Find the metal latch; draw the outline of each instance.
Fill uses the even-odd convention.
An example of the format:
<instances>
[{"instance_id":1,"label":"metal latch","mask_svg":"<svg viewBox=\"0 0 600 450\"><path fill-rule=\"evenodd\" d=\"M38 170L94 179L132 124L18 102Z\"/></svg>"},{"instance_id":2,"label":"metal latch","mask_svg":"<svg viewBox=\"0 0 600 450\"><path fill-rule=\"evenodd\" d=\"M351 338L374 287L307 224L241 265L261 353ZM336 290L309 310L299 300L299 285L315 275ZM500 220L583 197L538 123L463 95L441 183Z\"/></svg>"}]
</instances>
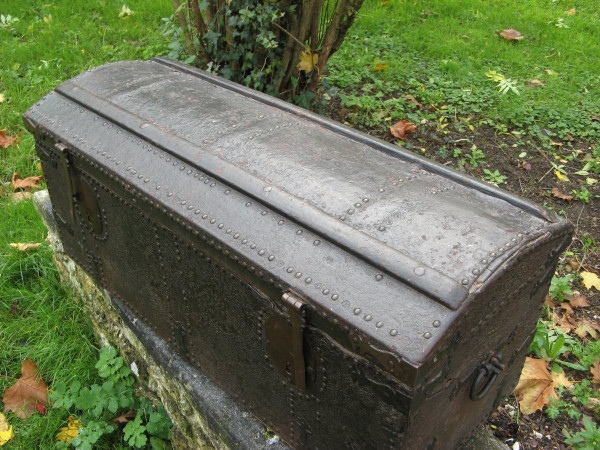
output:
<instances>
[{"instance_id":1,"label":"metal latch","mask_svg":"<svg viewBox=\"0 0 600 450\"><path fill-rule=\"evenodd\" d=\"M265 332L267 340L267 348L273 364L292 384L302 391L306 390L306 367L304 341L305 315L306 304L298 297L291 293L285 293L282 298L288 317L281 315L275 315L269 318L265 324Z\"/></svg>"},{"instance_id":2,"label":"metal latch","mask_svg":"<svg viewBox=\"0 0 600 450\"><path fill-rule=\"evenodd\" d=\"M77 212L76 207L78 208L80 216L85 224L89 225L92 231L98 235L102 234L103 228L103 216L97 199L93 189L86 179L76 171L71 160L71 156L67 147L61 143L56 143L55 145L65 174L66 180L67 195L70 200L70 217L72 224L75 224Z\"/></svg>"},{"instance_id":3,"label":"metal latch","mask_svg":"<svg viewBox=\"0 0 600 450\"><path fill-rule=\"evenodd\" d=\"M56 143L54 146L58 152L60 159L67 181L66 185L68 198L70 199L70 215L71 221L74 225L76 213L75 208L75 203L77 199L77 185L72 174L73 168L67 147L61 143Z\"/></svg>"}]
</instances>

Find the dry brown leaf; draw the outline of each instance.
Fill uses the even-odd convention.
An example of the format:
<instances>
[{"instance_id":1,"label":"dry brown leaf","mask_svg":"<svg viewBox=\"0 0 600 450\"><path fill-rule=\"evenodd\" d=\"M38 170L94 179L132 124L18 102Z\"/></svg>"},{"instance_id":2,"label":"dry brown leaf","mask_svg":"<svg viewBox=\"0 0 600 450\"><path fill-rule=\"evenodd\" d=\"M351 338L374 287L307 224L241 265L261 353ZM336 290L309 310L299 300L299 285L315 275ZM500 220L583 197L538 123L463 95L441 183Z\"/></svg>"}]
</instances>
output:
<instances>
[{"instance_id":1,"label":"dry brown leaf","mask_svg":"<svg viewBox=\"0 0 600 450\"><path fill-rule=\"evenodd\" d=\"M499 33L500 36L509 41L510 41L517 40L515 41L521 40L524 38L519 31L512 29L506 29Z\"/></svg>"},{"instance_id":2,"label":"dry brown leaf","mask_svg":"<svg viewBox=\"0 0 600 450\"><path fill-rule=\"evenodd\" d=\"M574 331L582 340L588 335L593 339L597 339L598 337L597 328L596 324L586 319L583 319Z\"/></svg>"},{"instance_id":3,"label":"dry brown leaf","mask_svg":"<svg viewBox=\"0 0 600 450\"><path fill-rule=\"evenodd\" d=\"M391 134L396 137L401 139L405 139L407 134L411 134L417 129L415 124L405 120L401 120L389 128Z\"/></svg>"},{"instance_id":4,"label":"dry brown leaf","mask_svg":"<svg viewBox=\"0 0 600 450\"><path fill-rule=\"evenodd\" d=\"M574 270L579 270L579 269L581 266L580 262L573 258L568 257L567 260L568 265Z\"/></svg>"},{"instance_id":5,"label":"dry brown leaf","mask_svg":"<svg viewBox=\"0 0 600 450\"><path fill-rule=\"evenodd\" d=\"M117 424L120 425L125 425L136 417L137 413L135 410L130 410L127 411L127 412L120 416L112 420L111 423Z\"/></svg>"},{"instance_id":6,"label":"dry brown leaf","mask_svg":"<svg viewBox=\"0 0 600 450\"><path fill-rule=\"evenodd\" d=\"M547 370L547 365L546 360L527 357L517 386L514 391L520 406L520 409L523 414L530 414L541 409L549 403L549 398L558 399L555 389L556 384L553 378Z\"/></svg>"},{"instance_id":7,"label":"dry brown leaf","mask_svg":"<svg viewBox=\"0 0 600 450\"><path fill-rule=\"evenodd\" d=\"M574 384L573 381L569 380L567 377L564 372L550 372L551 377L554 383L555 387L559 386L563 386L567 388L571 388Z\"/></svg>"},{"instance_id":8,"label":"dry brown leaf","mask_svg":"<svg viewBox=\"0 0 600 450\"><path fill-rule=\"evenodd\" d=\"M564 194L556 187L554 187L551 192L554 197L568 201L570 201L574 198L572 195Z\"/></svg>"},{"instance_id":9,"label":"dry brown leaf","mask_svg":"<svg viewBox=\"0 0 600 450\"><path fill-rule=\"evenodd\" d=\"M571 295L566 295L566 297L570 305L574 308L576 308L589 307L590 305L588 301L586 296L577 292L575 292Z\"/></svg>"},{"instance_id":10,"label":"dry brown leaf","mask_svg":"<svg viewBox=\"0 0 600 450\"><path fill-rule=\"evenodd\" d=\"M382 64L380 63L376 65L373 68L374 71L381 71L385 70L390 66L387 64Z\"/></svg>"},{"instance_id":11,"label":"dry brown leaf","mask_svg":"<svg viewBox=\"0 0 600 450\"><path fill-rule=\"evenodd\" d=\"M546 83L547 82L538 79L534 79L532 80L528 80L526 84L527 84L527 86L535 89L545 85Z\"/></svg>"},{"instance_id":12,"label":"dry brown leaf","mask_svg":"<svg viewBox=\"0 0 600 450\"><path fill-rule=\"evenodd\" d=\"M592 382L596 384L600 384L600 362L598 358L598 356L596 356L594 360L594 362L590 368L590 371L593 376Z\"/></svg>"},{"instance_id":13,"label":"dry brown leaf","mask_svg":"<svg viewBox=\"0 0 600 450\"><path fill-rule=\"evenodd\" d=\"M591 119L596 121L600 121L600 116L592 115L590 115L590 117Z\"/></svg>"},{"instance_id":14,"label":"dry brown leaf","mask_svg":"<svg viewBox=\"0 0 600 450\"><path fill-rule=\"evenodd\" d=\"M4 412L13 411L20 419L25 419L33 414L36 410L36 403L46 404L48 400L47 386L39 374L36 365L30 358L22 363L21 372L21 376L16 383L5 391L2 399L4 404Z\"/></svg>"},{"instance_id":15,"label":"dry brown leaf","mask_svg":"<svg viewBox=\"0 0 600 450\"><path fill-rule=\"evenodd\" d=\"M545 299L544 303L548 306L553 309L556 308L557 305L550 297L548 293L545 298Z\"/></svg>"},{"instance_id":16,"label":"dry brown leaf","mask_svg":"<svg viewBox=\"0 0 600 450\"><path fill-rule=\"evenodd\" d=\"M423 109L424 105L418 101L415 97L409 94L408 93L405 97L409 102L416 106Z\"/></svg>"},{"instance_id":17,"label":"dry brown leaf","mask_svg":"<svg viewBox=\"0 0 600 450\"><path fill-rule=\"evenodd\" d=\"M577 323L565 314L561 316L555 313L554 313L553 317L553 321L554 325L562 331L568 333L577 326Z\"/></svg>"},{"instance_id":18,"label":"dry brown leaf","mask_svg":"<svg viewBox=\"0 0 600 450\"><path fill-rule=\"evenodd\" d=\"M32 189L36 189L41 188L40 181L44 180L44 176L34 176L28 177L24 179L20 179L18 173L14 172L12 178L11 186L14 191L19 190L17 189L22 189L26 191L31 191Z\"/></svg>"},{"instance_id":19,"label":"dry brown leaf","mask_svg":"<svg viewBox=\"0 0 600 450\"><path fill-rule=\"evenodd\" d=\"M17 249L18 251L29 252L30 252L38 248L41 244L42 243L10 243L10 247Z\"/></svg>"},{"instance_id":20,"label":"dry brown leaf","mask_svg":"<svg viewBox=\"0 0 600 450\"><path fill-rule=\"evenodd\" d=\"M33 194L30 192L19 191L12 194L12 200L16 202L31 199Z\"/></svg>"},{"instance_id":21,"label":"dry brown leaf","mask_svg":"<svg viewBox=\"0 0 600 450\"><path fill-rule=\"evenodd\" d=\"M309 74L316 66L318 62L318 54L313 54L310 47L306 45L306 49L300 53L300 60L296 67L300 71L304 71Z\"/></svg>"},{"instance_id":22,"label":"dry brown leaf","mask_svg":"<svg viewBox=\"0 0 600 450\"><path fill-rule=\"evenodd\" d=\"M12 145L16 145L18 143L17 138L18 140L18 135L6 135L6 129L2 129L1 131L0 129L0 147L7 148Z\"/></svg>"},{"instance_id":23,"label":"dry brown leaf","mask_svg":"<svg viewBox=\"0 0 600 450\"><path fill-rule=\"evenodd\" d=\"M560 302L560 308L564 311L566 315L571 316L573 315L574 311L570 303L566 302L562 302L561 304Z\"/></svg>"}]
</instances>

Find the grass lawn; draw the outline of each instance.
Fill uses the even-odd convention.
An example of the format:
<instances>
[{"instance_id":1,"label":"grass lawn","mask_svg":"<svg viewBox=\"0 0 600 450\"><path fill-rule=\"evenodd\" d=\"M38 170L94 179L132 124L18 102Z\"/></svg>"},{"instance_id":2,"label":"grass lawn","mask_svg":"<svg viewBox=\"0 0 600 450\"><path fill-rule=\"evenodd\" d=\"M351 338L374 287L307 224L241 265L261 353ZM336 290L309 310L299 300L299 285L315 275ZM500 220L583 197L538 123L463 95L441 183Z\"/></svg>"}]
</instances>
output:
<instances>
[{"instance_id":1,"label":"grass lawn","mask_svg":"<svg viewBox=\"0 0 600 450\"><path fill-rule=\"evenodd\" d=\"M531 354L547 361L549 370L565 370L575 387L559 389L560 400L532 415L520 416L515 398L507 399L489 421L500 438L519 442L523 449L564 445L565 435L580 431L584 415L600 420L600 394L592 371L595 357L600 355L597 329L600 306L599 290L585 287L579 274L599 272L600 202L598 184L600 173L600 18L597 0L526 0L519 2L472 0L367 1L339 52L331 59L315 109L342 122L530 198L569 218L577 227L575 241L562 258ZM167 55L172 50L171 39L162 33L163 19L173 14L171 1L127 1L128 14L121 0L52 0L47 3L3 0L0 9L0 127L9 136L17 136L18 143L0 149L0 376L0 393L13 384L23 360L32 357L49 386L78 379L85 384L99 381L94 366L98 358L97 344L79 303L61 286L46 243L31 252L21 252L8 245L16 242L43 243L46 235L29 199L15 201L10 183L15 171L22 177L41 175L31 136L25 131L20 114L61 82L89 68L112 61ZM66 425L68 412L50 408L47 415L35 414L23 422L10 413L6 415L16 434L4 447L8 449L50 448L59 428ZM389 127L401 119L415 123L416 131L401 140L390 135ZM508 41L497 34L508 28L518 30L524 39ZM585 295L590 306L572 306L572 290ZM119 437L103 444L107 449L126 445Z\"/></svg>"}]
</instances>

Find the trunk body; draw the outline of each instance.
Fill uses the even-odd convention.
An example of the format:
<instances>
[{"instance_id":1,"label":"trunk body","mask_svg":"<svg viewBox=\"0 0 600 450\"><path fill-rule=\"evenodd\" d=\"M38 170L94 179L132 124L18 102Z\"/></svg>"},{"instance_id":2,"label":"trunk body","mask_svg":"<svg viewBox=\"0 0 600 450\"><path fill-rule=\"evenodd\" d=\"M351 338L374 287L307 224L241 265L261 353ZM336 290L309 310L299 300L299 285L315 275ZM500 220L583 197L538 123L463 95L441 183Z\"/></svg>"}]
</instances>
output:
<instances>
[{"instance_id":1,"label":"trunk body","mask_svg":"<svg viewBox=\"0 0 600 450\"><path fill-rule=\"evenodd\" d=\"M113 294L119 298L176 351L212 379L295 448L449 448L460 444L516 384L557 259L571 237L571 225L539 206L296 107L181 64L161 59L145 62L120 62L94 69L62 84L28 111L23 118L34 135L66 252Z\"/></svg>"}]
</instances>

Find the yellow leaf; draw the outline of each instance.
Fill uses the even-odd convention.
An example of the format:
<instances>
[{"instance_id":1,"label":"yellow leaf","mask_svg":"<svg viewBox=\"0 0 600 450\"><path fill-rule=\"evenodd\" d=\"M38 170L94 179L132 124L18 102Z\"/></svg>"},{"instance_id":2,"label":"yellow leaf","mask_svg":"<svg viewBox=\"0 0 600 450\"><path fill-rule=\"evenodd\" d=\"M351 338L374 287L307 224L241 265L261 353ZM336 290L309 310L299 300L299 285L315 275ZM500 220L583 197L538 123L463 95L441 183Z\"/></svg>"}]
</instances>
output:
<instances>
[{"instance_id":1,"label":"yellow leaf","mask_svg":"<svg viewBox=\"0 0 600 450\"><path fill-rule=\"evenodd\" d=\"M592 185L596 184L599 181L596 179L588 177L586 180L586 183L591 186Z\"/></svg>"},{"instance_id":2,"label":"yellow leaf","mask_svg":"<svg viewBox=\"0 0 600 450\"><path fill-rule=\"evenodd\" d=\"M71 442L73 437L79 436L79 430L82 426L82 423L78 420L75 419L71 416L69 416L68 421L68 425L65 427L61 427L55 438L55 441L62 441Z\"/></svg>"},{"instance_id":3,"label":"yellow leaf","mask_svg":"<svg viewBox=\"0 0 600 450\"><path fill-rule=\"evenodd\" d=\"M388 68L390 66L386 64L382 64L380 63L375 66L374 66L373 70L376 71L382 71Z\"/></svg>"},{"instance_id":4,"label":"yellow leaf","mask_svg":"<svg viewBox=\"0 0 600 450\"><path fill-rule=\"evenodd\" d=\"M6 102L6 97L4 93L0 93L0 103Z\"/></svg>"},{"instance_id":5,"label":"yellow leaf","mask_svg":"<svg viewBox=\"0 0 600 450\"><path fill-rule=\"evenodd\" d=\"M27 252L29 252L38 248L41 244L42 243L10 243L10 247L14 248L20 251Z\"/></svg>"},{"instance_id":6,"label":"yellow leaf","mask_svg":"<svg viewBox=\"0 0 600 450\"><path fill-rule=\"evenodd\" d=\"M545 360L527 357L520 377L519 382L514 391L519 403L520 409L523 414L530 414L541 409L549 403L549 398L559 400L555 390L556 382L547 369L547 364ZM559 383L564 381L559 379Z\"/></svg>"},{"instance_id":7,"label":"yellow leaf","mask_svg":"<svg viewBox=\"0 0 600 450\"><path fill-rule=\"evenodd\" d=\"M310 47L306 45L306 50L300 53L300 61L297 66L298 71L304 71L309 74L315 67L318 61L318 54L312 54Z\"/></svg>"},{"instance_id":8,"label":"yellow leaf","mask_svg":"<svg viewBox=\"0 0 600 450\"><path fill-rule=\"evenodd\" d=\"M583 271L580 273L581 279L582 277L582 282L587 289L589 290L593 287L600 291L600 276L599 278L597 274L591 272Z\"/></svg>"},{"instance_id":9,"label":"yellow leaf","mask_svg":"<svg viewBox=\"0 0 600 450\"><path fill-rule=\"evenodd\" d=\"M576 8L573 8L566 11L567 16L568 15L574 15L576 12Z\"/></svg>"},{"instance_id":10,"label":"yellow leaf","mask_svg":"<svg viewBox=\"0 0 600 450\"><path fill-rule=\"evenodd\" d=\"M546 69L545 72L549 75L557 75L557 73L551 69Z\"/></svg>"},{"instance_id":11,"label":"yellow leaf","mask_svg":"<svg viewBox=\"0 0 600 450\"><path fill-rule=\"evenodd\" d=\"M0 446L2 446L8 442L14 435L13 431L12 426L9 426L4 415L0 412Z\"/></svg>"},{"instance_id":12,"label":"yellow leaf","mask_svg":"<svg viewBox=\"0 0 600 450\"><path fill-rule=\"evenodd\" d=\"M555 170L554 173L559 180L562 181L569 181L568 177L563 174L558 170Z\"/></svg>"}]
</instances>

